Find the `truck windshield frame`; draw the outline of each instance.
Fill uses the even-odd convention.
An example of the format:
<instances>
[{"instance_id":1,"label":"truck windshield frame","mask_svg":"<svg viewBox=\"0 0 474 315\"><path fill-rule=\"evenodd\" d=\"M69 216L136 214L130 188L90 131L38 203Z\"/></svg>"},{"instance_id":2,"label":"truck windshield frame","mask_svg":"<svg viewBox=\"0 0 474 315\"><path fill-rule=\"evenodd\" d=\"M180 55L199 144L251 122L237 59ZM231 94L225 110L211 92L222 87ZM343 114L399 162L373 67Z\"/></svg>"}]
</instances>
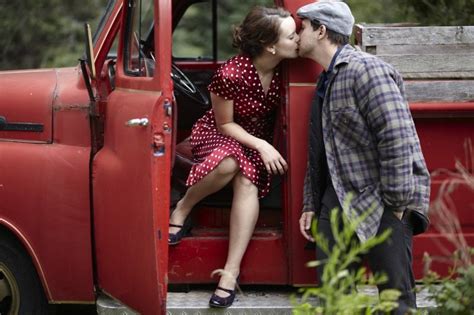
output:
<instances>
[{"instance_id":1,"label":"truck windshield frame","mask_svg":"<svg viewBox=\"0 0 474 315\"><path fill-rule=\"evenodd\" d=\"M150 34L153 34L154 24L153 25L154 15L154 0L129 0L127 14L125 22L124 43L124 72L128 75L137 77L150 76L148 69L154 63L153 56L149 56L145 54L144 46L146 42L143 38L148 38Z\"/></svg>"},{"instance_id":2,"label":"truck windshield frame","mask_svg":"<svg viewBox=\"0 0 474 315\"><path fill-rule=\"evenodd\" d=\"M106 23L110 16L112 12L115 5L119 0L109 0L106 6L105 11L101 18L97 28L95 32L94 31L93 39L94 47L98 39L106 24Z\"/></svg>"}]
</instances>

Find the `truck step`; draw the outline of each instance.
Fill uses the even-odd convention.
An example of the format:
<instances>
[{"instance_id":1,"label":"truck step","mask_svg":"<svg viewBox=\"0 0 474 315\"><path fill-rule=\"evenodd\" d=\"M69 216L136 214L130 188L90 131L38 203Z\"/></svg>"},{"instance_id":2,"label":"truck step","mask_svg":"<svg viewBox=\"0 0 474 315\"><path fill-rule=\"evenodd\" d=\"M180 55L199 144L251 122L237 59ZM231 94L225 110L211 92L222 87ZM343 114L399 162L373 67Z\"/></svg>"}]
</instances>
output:
<instances>
[{"instance_id":1,"label":"truck step","mask_svg":"<svg viewBox=\"0 0 474 315\"><path fill-rule=\"evenodd\" d=\"M244 295L238 294L232 306L224 311L222 309L210 308L208 304L212 291L202 290L194 290L188 293L168 293L167 307L168 315L177 314L183 315L186 314L224 314L228 315L233 314L237 314L241 315L248 314L269 314L276 315L291 314L292 310L290 299L291 292L268 292L264 293L259 291L245 291Z\"/></svg>"},{"instance_id":2,"label":"truck step","mask_svg":"<svg viewBox=\"0 0 474 315\"><path fill-rule=\"evenodd\" d=\"M291 302L292 297L296 297L297 289L284 291L279 290L276 292L269 290L262 291L248 290L244 290L244 294L237 294L236 299L231 307L224 310L211 308L207 305L213 290L193 290L187 293L175 292L169 292L167 302L167 311L168 315L220 314L224 314L228 315L235 314L243 315L248 314L255 314L288 315L292 314L293 306ZM417 303L418 307L422 312L427 314L428 310L436 308L434 302L430 300L426 291L423 291L417 294ZM374 295L378 294L377 288L372 286L364 286L359 289L369 295ZM317 303L315 298L311 303Z\"/></svg>"}]
</instances>

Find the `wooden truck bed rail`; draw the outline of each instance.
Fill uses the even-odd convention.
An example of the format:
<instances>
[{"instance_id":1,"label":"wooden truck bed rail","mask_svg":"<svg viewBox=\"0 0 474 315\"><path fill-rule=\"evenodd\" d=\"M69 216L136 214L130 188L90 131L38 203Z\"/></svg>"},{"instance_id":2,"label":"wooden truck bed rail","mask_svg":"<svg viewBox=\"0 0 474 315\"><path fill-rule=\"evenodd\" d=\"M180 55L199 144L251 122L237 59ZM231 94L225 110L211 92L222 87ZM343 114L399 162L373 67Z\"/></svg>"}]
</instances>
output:
<instances>
[{"instance_id":1,"label":"wooden truck bed rail","mask_svg":"<svg viewBox=\"0 0 474 315\"><path fill-rule=\"evenodd\" d=\"M411 102L474 102L474 26L415 27L409 26L380 25L374 24L356 24L355 29L355 43L361 50L377 56L394 66L402 75L405 81L407 98Z\"/></svg>"}]
</instances>

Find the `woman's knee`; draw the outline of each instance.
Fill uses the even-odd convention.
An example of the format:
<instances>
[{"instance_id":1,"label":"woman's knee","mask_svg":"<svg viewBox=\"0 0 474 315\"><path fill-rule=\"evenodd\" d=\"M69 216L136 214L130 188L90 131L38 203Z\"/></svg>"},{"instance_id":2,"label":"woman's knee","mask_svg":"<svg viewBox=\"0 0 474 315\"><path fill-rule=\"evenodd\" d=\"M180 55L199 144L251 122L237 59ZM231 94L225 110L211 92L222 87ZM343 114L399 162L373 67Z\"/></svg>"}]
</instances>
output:
<instances>
[{"instance_id":1,"label":"woman's knee","mask_svg":"<svg viewBox=\"0 0 474 315\"><path fill-rule=\"evenodd\" d=\"M234 189L242 189L250 193L257 193L258 189L254 183L247 177L241 172L239 172L234 178L233 182L234 186Z\"/></svg>"},{"instance_id":2,"label":"woman's knee","mask_svg":"<svg viewBox=\"0 0 474 315\"><path fill-rule=\"evenodd\" d=\"M230 175L235 174L237 173L239 169L239 165L237 161L234 157L226 157L221 161L216 169L217 171L220 175Z\"/></svg>"}]
</instances>

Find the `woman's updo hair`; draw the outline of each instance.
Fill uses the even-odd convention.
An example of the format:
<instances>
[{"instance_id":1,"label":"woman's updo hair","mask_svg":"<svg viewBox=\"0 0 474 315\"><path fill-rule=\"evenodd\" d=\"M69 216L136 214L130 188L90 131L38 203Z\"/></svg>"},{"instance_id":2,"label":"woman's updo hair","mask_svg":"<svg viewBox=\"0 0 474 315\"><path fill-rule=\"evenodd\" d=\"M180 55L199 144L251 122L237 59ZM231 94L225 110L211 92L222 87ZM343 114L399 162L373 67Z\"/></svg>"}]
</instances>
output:
<instances>
[{"instance_id":1,"label":"woman's updo hair","mask_svg":"<svg viewBox=\"0 0 474 315\"><path fill-rule=\"evenodd\" d=\"M240 49L241 52L247 54L252 58L261 54L264 48L278 42L281 19L291 16L289 12L282 8L270 8L259 6L254 6L241 24L234 29L233 42L233 46Z\"/></svg>"}]
</instances>

